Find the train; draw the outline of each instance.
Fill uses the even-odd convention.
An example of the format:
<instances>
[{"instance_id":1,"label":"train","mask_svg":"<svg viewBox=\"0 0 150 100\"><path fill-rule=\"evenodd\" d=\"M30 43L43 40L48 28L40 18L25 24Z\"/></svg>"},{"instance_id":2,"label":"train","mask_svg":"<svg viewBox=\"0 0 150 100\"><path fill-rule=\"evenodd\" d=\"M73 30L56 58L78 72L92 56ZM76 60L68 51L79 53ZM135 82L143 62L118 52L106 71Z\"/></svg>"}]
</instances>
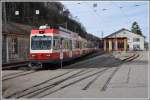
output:
<instances>
[{"instance_id":1,"label":"train","mask_svg":"<svg viewBox=\"0 0 150 100\"><path fill-rule=\"evenodd\" d=\"M47 64L52 63L58 63L61 61L69 61L80 57L88 54L97 50L98 48L95 47L93 42L86 39L82 37L77 33L69 30L59 25L47 24L43 25L42 25L37 29L33 29L31 30L30 39L30 44L29 61L29 65L30 67L34 66L41 67L46 67L43 65Z\"/></svg>"}]
</instances>

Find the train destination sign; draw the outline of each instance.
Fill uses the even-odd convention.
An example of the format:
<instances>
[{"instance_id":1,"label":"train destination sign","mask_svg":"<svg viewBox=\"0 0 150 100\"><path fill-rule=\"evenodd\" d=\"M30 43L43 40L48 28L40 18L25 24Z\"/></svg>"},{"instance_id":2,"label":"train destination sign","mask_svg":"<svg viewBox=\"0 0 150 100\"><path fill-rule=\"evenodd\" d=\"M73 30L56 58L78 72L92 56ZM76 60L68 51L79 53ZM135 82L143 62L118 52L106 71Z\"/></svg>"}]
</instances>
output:
<instances>
[{"instance_id":1,"label":"train destination sign","mask_svg":"<svg viewBox=\"0 0 150 100\"><path fill-rule=\"evenodd\" d=\"M32 37L32 40L37 41L44 41L51 40L51 37L49 36L36 36Z\"/></svg>"}]
</instances>

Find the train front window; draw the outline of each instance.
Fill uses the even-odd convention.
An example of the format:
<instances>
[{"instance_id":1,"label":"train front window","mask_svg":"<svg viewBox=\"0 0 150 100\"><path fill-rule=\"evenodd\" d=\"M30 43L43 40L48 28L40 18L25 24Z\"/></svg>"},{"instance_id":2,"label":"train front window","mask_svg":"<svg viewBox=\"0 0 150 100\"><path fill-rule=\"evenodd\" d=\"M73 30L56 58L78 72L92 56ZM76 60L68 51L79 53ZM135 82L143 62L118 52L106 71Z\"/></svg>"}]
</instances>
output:
<instances>
[{"instance_id":1,"label":"train front window","mask_svg":"<svg viewBox=\"0 0 150 100\"><path fill-rule=\"evenodd\" d=\"M52 39L51 36L33 36L31 39L31 49L34 50L47 50L51 49L51 43Z\"/></svg>"}]
</instances>

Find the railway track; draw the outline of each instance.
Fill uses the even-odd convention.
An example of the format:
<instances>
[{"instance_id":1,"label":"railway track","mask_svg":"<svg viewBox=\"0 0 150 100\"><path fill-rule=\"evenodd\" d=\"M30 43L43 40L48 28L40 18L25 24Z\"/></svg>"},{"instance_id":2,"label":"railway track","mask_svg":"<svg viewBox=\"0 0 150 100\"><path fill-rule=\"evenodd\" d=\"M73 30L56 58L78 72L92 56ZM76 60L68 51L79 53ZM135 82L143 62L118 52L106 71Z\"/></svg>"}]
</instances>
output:
<instances>
[{"instance_id":1,"label":"railway track","mask_svg":"<svg viewBox=\"0 0 150 100\"><path fill-rule=\"evenodd\" d=\"M91 77L95 77L87 83L87 84L81 89L85 91L86 90L100 77L108 70L112 68L113 67L109 67L105 66L107 68L102 67L98 69L101 69L96 71L94 70L89 69L91 70L84 69L77 71L77 72L62 79L60 79L54 82L50 82L53 80L57 80L55 79L63 77L66 75L73 72L74 71L73 69L66 72L53 77L42 82L25 89L22 90L14 93L8 96L6 96L6 98L10 98L12 97L19 98L26 97L24 98L40 97L44 97L48 95L56 92L70 86L75 84L86 79L90 78ZM115 67L114 71L112 71L112 72L108 78L103 86L102 85L101 91L105 91L107 88L110 82L115 75L119 69L121 67L117 66L119 67ZM133 56L129 57L126 59L123 60L122 59L123 63L130 62L138 58L139 56L139 54L134 54ZM18 71L18 75L15 76L15 72L14 74L5 75L3 81L18 77L20 77L19 72ZM91 62L88 64L85 62L83 66L85 67L86 66L90 64L91 67L99 67L99 65L98 64L94 64L94 62ZM71 82L67 83L68 80L75 80ZM20 76L26 75L31 73L25 73L27 74L23 74ZM42 94L46 91L48 91L48 93ZM108 60L106 63L109 62ZM64 84L66 82L67 84ZM65 85L61 85L63 86L60 85L63 84ZM14 75L13 77L11 76ZM73 79L78 79L76 80Z\"/></svg>"},{"instance_id":2,"label":"railway track","mask_svg":"<svg viewBox=\"0 0 150 100\"><path fill-rule=\"evenodd\" d=\"M45 81L40 83L28 88L13 94L11 96L5 97L7 98L13 96L15 96L17 94L18 95L17 98L20 97L26 96L36 92L38 91L42 91L44 89L49 86L52 86L60 84L60 83L69 79L83 72L84 71L86 70L84 69L82 70L80 70L73 74L63 79L57 81L49 85L43 86L41 89L40 86L44 85L50 81L59 77L66 75L70 73L72 73L72 71L70 71L66 73L62 74L58 76L56 76Z\"/></svg>"},{"instance_id":3,"label":"railway track","mask_svg":"<svg viewBox=\"0 0 150 100\"><path fill-rule=\"evenodd\" d=\"M21 71L19 72L12 73L5 75L3 75L3 78L8 77L14 75L16 75L24 72Z\"/></svg>"},{"instance_id":4,"label":"railway track","mask_svg":"<svg viewBox=\"0 0 150 100\"><path fill-rule=\"evenodd\" d=\"M139 57L140 55L138 53L134 53L133 55L122 60L122 61L126 62L130 62L135 59Z\"/></svg>"},{"instance_id":5,"label":"railway track","mask_svg":"<svg viewBox=\"0 0 150 100\"><path fill-rule=\"evenodd\" d=\"M92 70L87 71L87 69L84 70L87 72L79 73L75 76L72 76L72 78L74 78L78 76L78 77L88 73L92 71ZM42 83L46 83L52 79L48 79L50 80L46 80L46 81L32 87L36 87L37 89L37 86L42 85L44 84ZM30 88L23 90L25 93L25 91L29 91L29 89L32 90L30 89L34 90L33 89L31 86ZM91 66L97 66L98 68L99 65L92 64L94 63L92 61ZM13 95L20 93L22 93L22 91L21 91L18 92ZM108 60L108 62L109 62L109 61ZM56 78L56 77L55 76L55 78ZM67 79L68 79L68 78L67 77ZM69 77L69 79L70 79L70 78ZM62 80L62 82L63 82L63 81ZM36 92L36 91L35 90L35 92Z\"/></svg>"},{"instance_id":6,"label":"railway track","mask_svg":"<svg viewBox=\"0 0 150 100\"><path fill-rule=\"evenodd\" d=\"M25 68L27 68L23 70L26 70L27 69L28 63L29 62L23 62L25 63L20 62L22 63L11 64L7 65L3 65L2 68L2 70L13 70L20 69L23 68L21 69Z\"/></svg>"},{"instance_id":7,"label":"railway track","mask_svg":"<svg viewBox=\"0 0 150 100\"><path fill-rule=\"evenodd\" d=\"M32 71L19 72L9 74L5 75L2 77L2 81L6 81L12 79L23 76L31 74L37 72L37 71L30 70ZM3 67L7 69L8 68L12 68L12 65L8 65L10 66ZM90 64L87 65L86 63L84 66L94 65L92 63ZM22 64L20 65L21 64L15 66L15 67L19 67L17 66L21 67ZM97 55L97 53L93 54L95 55ZM95 57L93 55L91 56ZM14 67L14 66L13 64L13 69ZM86 58L81 58L84 59ZM98 54L99 54L99 53L98 52ZM87 57L88 57L88 56L87 55ZM71 67L70 66L70 68L71 68Z\"/></svg>"},{"instance_id":8,"label":"railway track","mask_svg":"<svg viewBox=\"0 0 150 100\"><path fill-rule=\"evenodd\" d=\"M26 72L27 71L23 72L13 73L12 74L6 75L2 77L2 81L4 81L16 78L27 75L32 74L38 72L36 71L28 71Z\"/></svg>"},{"instance_id":9,"label":"railway track","mask_svg":"<svg viewBox=\"0 0 150 100\"><path fill-rule=\"evenodd\" d=\"M2 69L3 70L38 70L42 68L37 69L39 68L29 68L28 65L29 61L24 61L26 62L21 62L9 64L3 64ZM104 52L98 51L94 52L93 52L78 58L77 58L74 60L67 62L63 62L64 67L65 66L80 62L86 60L87 60L94 57L104 54ZM52 64L51 63L52 68L58 67L58 65Z\"/></svg>"},{"instance_id":10,"label":"railway track","mask_svg":"<svg viewBox=\"0 0 150 100\"><path fill-rule=\"evenodd\" d=\"M47 93L50 94L60 90L64 88L72 85L76 83L78 83L78 82L93 76L94 75L95 75L102 72L107 71L105 70L109 68L105 68L105 69L95 72L91 74L89 74L84 77L79 76L78 74L80 74L83 70L80 71L76 73L61 80L59 80L51 84L45 86L41 88L39 88L33 91L34 90L31 90L26 93L19 96L17 96L17 98L24 97L30 98L33 97L37 96L44 92L48 90L52 90L51 93ZM82 78L79 78L79 79L64 85L57 89L53 91L53 87L54 88L64 82L70 79L73 79L78 77L80 77ZM45 94L46 95L42 95L39 97L43 97L47 95Z\"/></svg>"},{"instance_id":11,"label":"railway track","mask_svg":"<svg viewBox=\"0 0 150 100\"><path fill-rule=\"evenodd\" d=\"M47 83L52 80L58 78L60 76L60 77L64 75L59 75L58 76L51 78L45 81L40 83L28 88L13 94L10 96L8 96L8 98L17 94L31 90L35 90L32 88L37 88L37 87ZM84 73L82 70L83 73L81 73L81 72L74 76L71 76L71 78L74 78L78 76L78 77L88 73L92 71L92 70L87 71L87 69L84 69ZM91 65L95 64L94 63L94 62L90 64ZM71 73L71 72L70 70L67 74ZM65 75L66 75L66 74L65 73ZM67 77L67 79L68 79L68 78ZM70 78L69 77L69 79L70 79ZM66 80L66 79L65 78L65 80ZM62 82L63 82L63 81L62 80Z\"/></svg>"},{"instance_id":12,"label":"railway track","mask_svg":"<svg viewBox=\"0 0 150 100\"><path fill-rule=\"evenodd\" d=\"M101 91L106 91L107 88L110 82L120 68L121 67L117 67L111 74L109 78L107 80L104 85L101 89ZM134 53L133 55L122 60L124 63L128 63L132 61L137 59L140 55L138 53ZM127 80L129 80L129 74L131 69L129 69L128 78Z\"/></svg>"},{"instance_id":13,"label":"railway track","mask_svg":"<svg viewBox=\"0 0 150 100\"><path fill-rule=\"evenodd\" d=\"M20 91L11 95L12 96L8 96L8 98L11 97L13 97L17 94L16 98L25 97L30 97L28 98L33 97L36 95L40 94L40 93L45 91L48 90L49 90L59 85L65 81L67 81L67 80L75 78L80 77L83 75L88 74L90 72L92 72L92 70L87 71L87 69L84 69L84 71L81 71L78 73L74 75L76 76L72 75L74 76L70 76L64 79L56 81L57 82L53 83L50 85L45 86L41 88L38 88L41 84L42 85L46 83L52 79L46 80L46 81L31 87L29 87L29 88L22 91ZM57 90L57 91L66 87L74 84L78 82L93 76L94 75L100 74L96 77L99 77L101 73L93 72L93 73L82 78L78 80L74 81L71 83L64 86ZM34 90L34 88L37 88L39 89L37 90L38 89ZM52 78L54 79L58 78L56 77ZM19 94L23 94L19 96L18 97ZM106 68L104 69L108 69L110 68ZM104 71L99 71L102 72ZM95 66L94 64L93 66Z\"/></svg>"}]
</instances>

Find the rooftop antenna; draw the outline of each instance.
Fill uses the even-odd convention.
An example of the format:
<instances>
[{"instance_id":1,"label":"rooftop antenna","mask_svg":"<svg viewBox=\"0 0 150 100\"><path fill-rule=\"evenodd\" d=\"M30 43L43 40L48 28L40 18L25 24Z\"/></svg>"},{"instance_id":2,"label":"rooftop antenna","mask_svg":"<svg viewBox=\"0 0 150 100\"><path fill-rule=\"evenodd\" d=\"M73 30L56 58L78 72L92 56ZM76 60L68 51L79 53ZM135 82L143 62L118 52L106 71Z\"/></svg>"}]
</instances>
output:
<instances>
[{"instance_id":1,"label":"rooftop antenna","mask_svg":"<svg viewBox=\"0 0 150 100\"><path fill-rule=\"evenodd\" d=\"M101 33L101 38L103 41L103 30Z\"/></svg>"},{"instance_id":2,"label":"rooftop antenna","mask_svg":"<svg viewBox=\"0 0 150 100\"><path fill-rule=\"evenodd\" d=\"M134 6L141 6L139 5L135 4L137 5Z\"/></svg>"}]
</instances>

